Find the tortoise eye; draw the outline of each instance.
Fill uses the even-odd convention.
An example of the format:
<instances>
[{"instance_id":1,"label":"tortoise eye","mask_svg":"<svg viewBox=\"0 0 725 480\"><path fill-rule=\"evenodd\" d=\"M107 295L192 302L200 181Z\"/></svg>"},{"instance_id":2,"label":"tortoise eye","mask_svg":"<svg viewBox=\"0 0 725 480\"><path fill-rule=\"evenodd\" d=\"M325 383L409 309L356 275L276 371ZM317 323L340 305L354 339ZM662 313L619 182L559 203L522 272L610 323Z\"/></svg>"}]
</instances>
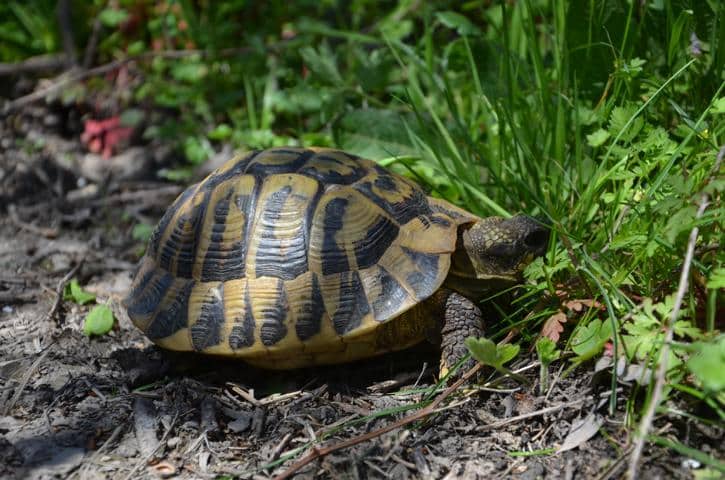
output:
<instances>
[{"instance_id":1,"label":"tortoise eye","mask_svg":"<svg viewBox=\"0 0 725 480\"><path fill-rule=\"evenodd\" d=\"M545 250L548 244L549 234L547 230L542 229L538 229L528 234L524 239L524 245L531 250L536 251Z\"/></svg>"}]
</instances>

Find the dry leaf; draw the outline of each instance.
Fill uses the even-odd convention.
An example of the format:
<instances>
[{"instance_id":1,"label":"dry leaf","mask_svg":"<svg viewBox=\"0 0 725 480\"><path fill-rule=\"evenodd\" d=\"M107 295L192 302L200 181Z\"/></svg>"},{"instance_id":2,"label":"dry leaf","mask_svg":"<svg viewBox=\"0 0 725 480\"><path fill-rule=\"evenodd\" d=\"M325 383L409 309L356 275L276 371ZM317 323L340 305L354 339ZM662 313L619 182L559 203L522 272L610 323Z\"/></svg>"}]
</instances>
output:
<instances>
[{"instance_id":1,"label":"dry leaf","mask_svg":"<svg viewBox=\"0 0 725 480\"><path fill-rule=\"evenodd\" d=\"M564 305L565 307L570 310L578 313L582 311L584 307L591 308L593 307L599 309L603 307L599 302L592 299L575 299L565 302Z\"/></svg>"},{"instance_id":2,"label":"dry leaf","mask_svg":"<svg viewBox=\"0 0 725 480\"><path fill-rule=\"evenodd\" d=\"M583 419L574 422L570 431L563 443L558 450L559 453L581 446L595 435L604 422L603 418L592 413Z\"/></svg>"},{"instance_id":3,"label":"dry leaf","mask_svg":"<svg viewBox=\"0 0 725 480\"><path fill-rule=\"evenodd\" d=\"M559 310L558 312L549 317L544 323L541 330L541 336L548 338L555 342L559 340L561 334L564 330L564 325L567 321L567 317L565 313Z\"/></svg>"},{"instance_id":4,"label":"dry leaf","mask_svg":"<svg viewBox=\"0 0 725 480\"><path fill-rule=\"evenodd\" d=\"M172 464L166 461L162 461L150 467L149 470L154 474L162 478L167 478L176 475L177 471L176 467Z\"/></svg>"}]
</instances>

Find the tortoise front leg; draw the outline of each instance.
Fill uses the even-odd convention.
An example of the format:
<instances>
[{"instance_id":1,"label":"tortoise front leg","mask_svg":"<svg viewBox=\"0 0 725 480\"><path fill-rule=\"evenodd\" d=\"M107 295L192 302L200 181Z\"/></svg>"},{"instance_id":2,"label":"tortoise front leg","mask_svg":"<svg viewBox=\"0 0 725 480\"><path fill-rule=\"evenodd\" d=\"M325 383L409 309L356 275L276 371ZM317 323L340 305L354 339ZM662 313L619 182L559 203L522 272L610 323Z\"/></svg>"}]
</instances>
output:
<instances>
[{"instance_id":1,"label":"tortoise front leg","mask_svg":"<svg viewBox=\"0 0 725 480\"><path fill-rule=\"evenodd\" d=\"M447 289L440 289L430 300L437 308L431 309L439 314L443 321L439 331L429 336L433 342L441 344L440 378L445 376L451 368L467 354L468 350L464 343L466 338L472 336L477 338L484 335L482 312L475 303L457 292ZM462 373L475 366L475 359L470 359L458 371Z\"/></svg>"}]
</instances>

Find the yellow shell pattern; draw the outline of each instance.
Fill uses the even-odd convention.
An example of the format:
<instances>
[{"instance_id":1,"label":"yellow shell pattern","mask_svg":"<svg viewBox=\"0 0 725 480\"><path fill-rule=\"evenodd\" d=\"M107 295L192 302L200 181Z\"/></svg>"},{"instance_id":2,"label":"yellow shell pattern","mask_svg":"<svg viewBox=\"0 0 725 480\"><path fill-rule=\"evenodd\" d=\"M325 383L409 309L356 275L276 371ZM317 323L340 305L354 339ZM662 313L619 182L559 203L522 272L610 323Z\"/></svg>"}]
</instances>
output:
<instances>
[{"instance_id":1,"label":"yellow shell pattern","mask_svg":"<svg viewBox=\"0 0 725 480\"><path fill-rule=\"evenodd\" d=\"M341 362L381 353L374 337L382 324L391 321L433 294L445 280L456 244L457 226L476 220L472 215L441 200L428 197L416 184L369 161L337 150L285 148L251 152L234 158L177 198L158 224L125 302L130 319L155 343L169 349L239 357L267 367L285 368L315 364ZM386 346L387 350L407 347L412 342L401 340L399 345Z\"/></svg>"}]
</instances>

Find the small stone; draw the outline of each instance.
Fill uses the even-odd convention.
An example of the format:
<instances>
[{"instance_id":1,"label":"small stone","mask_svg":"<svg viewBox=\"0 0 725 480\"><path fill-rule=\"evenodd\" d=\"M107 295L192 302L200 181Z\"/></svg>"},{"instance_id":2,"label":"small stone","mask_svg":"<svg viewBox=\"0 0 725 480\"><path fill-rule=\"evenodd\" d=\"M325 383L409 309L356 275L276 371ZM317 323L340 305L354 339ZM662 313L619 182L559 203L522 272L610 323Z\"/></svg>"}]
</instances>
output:
<instances>
[{"instance_id":1,"label":"small stone","mask_svg":"<svg viewBox=\"0 0 725 480\"><path fill-rule=\"evenodd\" d=\"M693 470L698 469L702 466L700 462L696 460L691 458L686 458L688 459L684 459L681 463L682 467L689 470Z\"/></svg>"},{"instance_id":2,"label":"small stone","mask_svg":"<svg viewBox=\"0 0 725 480\"><path fill-rule=\"evenodd\" d=\"M172 437L167 440L167 446L170 450L174 448L181 443L181 438L177 436L173 437Z\"/></svg>"}]
</instances>

